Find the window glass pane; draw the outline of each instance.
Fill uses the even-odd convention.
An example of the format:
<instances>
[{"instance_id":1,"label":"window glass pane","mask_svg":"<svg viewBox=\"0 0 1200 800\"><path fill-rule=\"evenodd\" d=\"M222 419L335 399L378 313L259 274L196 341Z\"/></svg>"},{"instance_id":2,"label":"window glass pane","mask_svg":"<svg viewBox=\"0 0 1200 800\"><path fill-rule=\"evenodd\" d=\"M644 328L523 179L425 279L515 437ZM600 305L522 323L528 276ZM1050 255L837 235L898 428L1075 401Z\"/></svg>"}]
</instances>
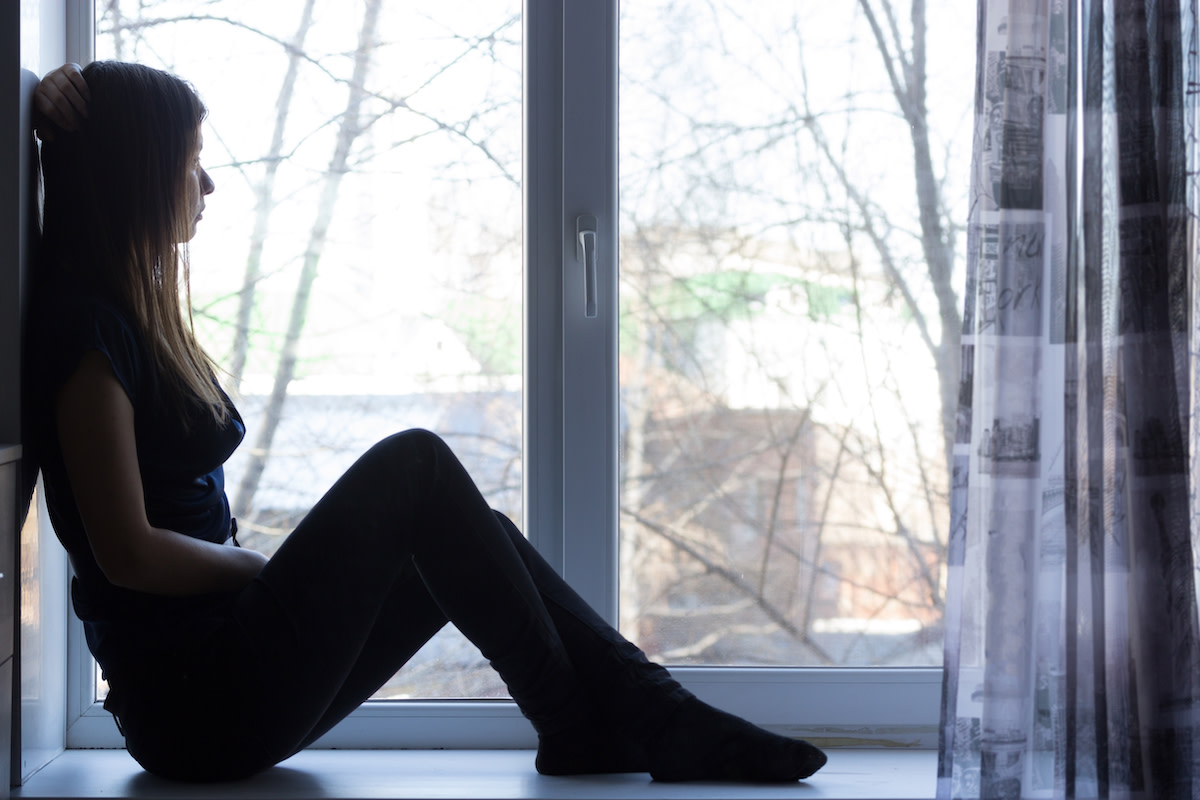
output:
<instances>
[{"instance_id":1,"label":"window glass pane","mask_svg":"<svg viewBox=\"0 0 1200 800\"><path fill-rule=\"evenodd\" d=\"M959 301L971 125L974 8L960 0L933 0L915 33L909 2L840 3L630 0L621 4L620 144L621 260L621 626L653 656L671 663L730 665L939 665L948 505L947 457L954 438L961 306ZM913 64L914 42L925 37L927 64Z\"/></svg>"},{"instance_id":2,"label":"window glass pane","mask_svg":"<svg viewBox=\"0 0 1200 800\"><path fill-rule=\"evenodd\" d=\"M233 0L107 0L97 3L96 57L137 61L169 69L193 82L208 107L203 161L217 185L191 249L193 307L200 339L228 373L249 433L225 472L242 544L272 553L321 494L370 444L401 429L424 426L445 436L494 506L521 521L521 32L519 0L452 0L430 4L382 2L376 23L366 29L367 0L296 0L250 3ZM452 630L441 633L378 697L480 697L504 695L503 686L474 647ZM277 409L269 399L282 386L287 400ZM290 353L296 354L294 372L285 367Z\"/></svg>"}]
</instances>

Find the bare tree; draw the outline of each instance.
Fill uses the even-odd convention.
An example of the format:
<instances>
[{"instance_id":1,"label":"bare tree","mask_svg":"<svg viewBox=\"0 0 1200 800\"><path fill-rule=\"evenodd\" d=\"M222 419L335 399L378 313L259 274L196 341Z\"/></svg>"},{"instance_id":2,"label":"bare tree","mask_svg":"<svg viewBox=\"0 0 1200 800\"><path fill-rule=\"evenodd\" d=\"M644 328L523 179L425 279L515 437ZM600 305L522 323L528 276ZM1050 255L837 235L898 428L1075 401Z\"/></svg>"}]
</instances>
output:
<instances>
[{"instance_id":1,"label":"bare tree","mask_svg":"<svg viewBox=\"0 0 1200 800\"><path fill-rule=\"evenodd\" d=\"M124 60L124 46L123 35L125 26L123 20L120 0L107 0L104 10L104 17L109 23L109 31L113 40L113 49L115 60Z\"/></svg>"},{"instance_id":2,"label":"bare tree","mask_svg":"<svg viewBox=\"0 0 1200 800\"><path fill-rule=\"evenodd\" d=\"M907 34L897 20L894 1L858 3L868 38L848 41L860 76L869 57L894 106L882 109L879 88L850 89L833 97L826 63L815 92L808 75L814 28L796 19L785 29L759 27L752 8L708 3L711 28L673 7L638 30L653 29L658 70L630 79L663 108L659 152L642 157L622 190L626 215L622 265L624 345L623 561L638 560L639 579L623 581L623 619L651 649L703 661L738 653L746 630L759 626L756 642L793 640L789 658L832 664L867 645L864 634L840 639L837 652L829 650L831 637L813 638L818 619L867 615L861 624L907 617L923 626L898 651L873 655L887 661L936 642L940 619L948 469L956 412L961 313L952 277L958 225L933 153L936 139L926 101L926 5L922 0L910 3ZM908 137L912 180L906 192L888 197L855 167L854 130L873 125L881 113L902 120ZM905 336L908 328L928 354L939 389L938 448L929 451L925 410L906 397L904 368L880 359L879 336ZM759 410L757 430L746 429L719 373L722 348L759 363L760 376L779 375L778 398ZM770 314L796 314L792 337L813 339L789 369L821 373L820 381L794 381L781 374L779 349L751 339ZM775 98L759 118L721 113L732 98L696 52L708 46L708 58L741 70L746 94ZM853 397L862 409L849 423L830 424L828 408ZM740 454L722 451L714 441L724 435L754 439ZM789 491L798 491L806 511L790 517L781 513ZM830 292L839 314L822 321L822 293ZM790 306L766 299L785 292L807 296ZM769 287L736 276L764 269ZM689 106L679 72L702 102ZM798 244L823 229L818 248ZM766 254L769 241L792 243ZM736 533L737 527L757 529L757 536ZM737 49L755 41L757 54Z\"/></svg>"},{"instance_id":3,"label":"bare tree","mask_svg":"<svg viewBox=\"0 0 1200 800\"><path fill-rule=\"evenodd\" d=\"M953 281L956 230L962 223L955 224L948 219L951 205L944 196L944 184L939 181L934 167L927 96L927 0L909 0L910 33L907 42L897 23L897 10L895 0L859 0L872 32L877 51L889 80L898 109L907 123L911 139L915 192L920 228L920 240L929 282L936 298L940 337L937 341L927 340L939 377L946 464L950 463L955 433L962 320L962 300ZM924 314L897 270L890 270L889 277L904 294L908 308L921 319L923 331L934 327L924 320ZM885 265L895 262L890 249L882 237L875 235L873 240ZM861 189L853 187L856 202L866 222L878 216L863 206Z\"/></svg>"},{"instance_id":4,"label":"bare tree","mask_svg":"<svg viewBox=\"0 0 1200 800\"><path fill-rule=\"evenodd\" d=\"M231 505L234 516L246 516L269 456L273 439L281 419L289 385L295 376L299 348L322 253L336 208L338 194L343 177L347 172L352 147L362 131L360 120L363 103L367 96L366 84L376 41L378 20L382 4L381 0L367 0L354 57L353 75L349 83L346 107L339 124L334 152L324 178L323 187L304 257L302 269L293 298L290 316L272 388L248 464Z\"/></svg>"},{"instance_id":5,"label":"bare tree","mask_svg":"<svg viewBox=\"0 0 1200 800\"><path fill-rule=\"evenodd\" d=\"M250 328L261 272L262 253L267 237L271 215L275 206L274 193L276 175L284 156L284 135L292 102L306 37L312 25L315 0L305 0L297 30L288 48L287 68L276 99L276 114L270 144L264 159L264 172L255 189L254 223L250 239L244 275L238 301L233 342L227 368L236 388L243 375L250 343Z\"/></svg>"}]
</instances>

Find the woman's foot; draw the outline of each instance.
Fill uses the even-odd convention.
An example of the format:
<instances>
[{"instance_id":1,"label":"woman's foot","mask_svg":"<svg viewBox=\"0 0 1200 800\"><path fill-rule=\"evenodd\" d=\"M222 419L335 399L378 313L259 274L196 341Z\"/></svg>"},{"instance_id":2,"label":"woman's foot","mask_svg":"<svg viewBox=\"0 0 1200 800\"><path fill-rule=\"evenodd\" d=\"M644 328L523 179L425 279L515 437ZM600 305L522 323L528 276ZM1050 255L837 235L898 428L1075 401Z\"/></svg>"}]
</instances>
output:
<instances>
[{"instance_id":1,"label":"woman's foot","mask_svg":"<svg viewBox=\"0 0 1200 800\"><path fill-rule=\"evenodd\" d=\"M671 714L662 728L650 740L646 748L649 773L657 781L681 781L710 780L764 783L796 781L810 776L826 763L827 757L822 751L807 742L776 735L735 716L714 708L695 698L690 698Z\"/></svg>"}]
</instances>

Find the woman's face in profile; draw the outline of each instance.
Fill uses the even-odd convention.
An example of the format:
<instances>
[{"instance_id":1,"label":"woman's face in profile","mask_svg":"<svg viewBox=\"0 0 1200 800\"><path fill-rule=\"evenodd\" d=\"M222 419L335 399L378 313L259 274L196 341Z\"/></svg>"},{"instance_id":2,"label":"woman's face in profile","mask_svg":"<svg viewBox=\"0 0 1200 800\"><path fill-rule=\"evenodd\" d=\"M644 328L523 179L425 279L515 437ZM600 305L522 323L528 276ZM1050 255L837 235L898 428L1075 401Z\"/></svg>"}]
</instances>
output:
<instances>
[{"instance_id":1,"label":"woman's face in profile","mask_svg":"<svg viewBox=\"0 0 1200 800\"><path fill-rule=\"evenodd\" d=\"M189 241L195 234L197 224L202 217L202 213L205 207L205 196L213 192L215 185L211 178L201 165L200 156L203 145L203 132L197 131L194 153L185 173L186 204L185 209L187 216L184 227Z\"/></svg>"}]
</instances>

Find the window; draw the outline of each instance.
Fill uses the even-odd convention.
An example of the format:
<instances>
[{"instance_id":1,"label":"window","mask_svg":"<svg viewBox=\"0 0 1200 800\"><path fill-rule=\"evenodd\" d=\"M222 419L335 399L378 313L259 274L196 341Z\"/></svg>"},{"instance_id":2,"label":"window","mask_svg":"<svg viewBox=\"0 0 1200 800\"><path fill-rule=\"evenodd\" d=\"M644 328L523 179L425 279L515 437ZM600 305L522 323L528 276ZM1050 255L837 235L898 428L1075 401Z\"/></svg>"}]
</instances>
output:
<instances>
[{"instance_id":1,"label":"window","mask_svg":"<svg viewBox=\"0 0 1200 800\"><path fill-rule=\"evenodd\" d=\"M621 4L620 286L622 426L622 625L668 662L708 665L937 666L941 664L942 565L948 518L947 458L953 442L961 304L955 277L967 184L968 132L972 123L970 71L936 66L971 63L969 7L933 3L915 23L893 3L680 3L640 0ZM913 174L939 182L919 190ZM913 83L927 67L930 84Z\"/></svg>"},{"instance_id":2,"label":"window","mask_svg":"<svg viewBox=\"0 0 1200 800\"><path fill-rule=\"evenodd\" d=\"M192 80L209 106L204 159L218 186L192 251L193 297L200 334L236 380L251 433L227 473L245 542L269 550L359 451L397 427L428 426L448 437L493 503L522 521L530 538L601 612L704 695L760 722L813 736L826 731L933 744L939 691L941 558L948 516L945 432L953 426L953 314L971 123L971 12L948 0L929 12L928 100L902 107L887 80L873 22L889 58L909 52L912 32L871 4L741 3L600 2L272 3L113 0L95 4L95 55L158 63ZM480 745L531 740L509 705L473 702L502 695L502 687L462 637L447 633L400 674L380 698L330 736L337 745ZM95 699L95 675L79 657L72 745L117 743ZM915 163L935 180L933 198L915 194ZM269 398L286 388L281 412Z\"/></svg>"}]
</instances>

